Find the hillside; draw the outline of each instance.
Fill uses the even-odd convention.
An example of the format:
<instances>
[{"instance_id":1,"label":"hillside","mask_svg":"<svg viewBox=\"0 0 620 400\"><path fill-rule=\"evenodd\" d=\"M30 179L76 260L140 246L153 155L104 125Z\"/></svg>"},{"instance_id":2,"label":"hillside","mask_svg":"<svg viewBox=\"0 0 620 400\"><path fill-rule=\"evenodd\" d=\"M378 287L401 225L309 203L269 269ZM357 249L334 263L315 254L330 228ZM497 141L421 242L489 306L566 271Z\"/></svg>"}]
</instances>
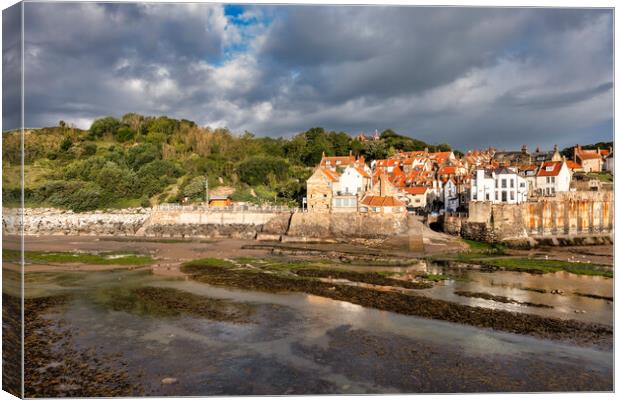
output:
<instances>
[{"instance_id":1,"label":"hillside","mask_svg":"<svg viewBox=\"0 0 620 400\"><path fill-rule=\"evenodd\" d=\"M343 132L328 131L322 128L313 128L289 138L257 137L248 132L238 135L226 129L203 128L191 121L160 117L152 117L129 113L119 119L108 117L95 120L89 130L76 129L61 121L58 126L27 131L25 137L25 204L30 207L50 206L81 211L93 209L151 205L166 202L199 202L204 200L205 177L209 178L209 187L215 190L220 186L237 201L298 205L305 192L305 181L321 158L322 152L327 155L348 154L363 155L369 160L384 158L398 150L445 150L450 148L446 144L434 146L385 129L379 140L360 141ZM3 199L5 207L19 204L20 189L19 166L20 142L16 132L5 132L3 136Z\"/></svg>"}]
</instances>

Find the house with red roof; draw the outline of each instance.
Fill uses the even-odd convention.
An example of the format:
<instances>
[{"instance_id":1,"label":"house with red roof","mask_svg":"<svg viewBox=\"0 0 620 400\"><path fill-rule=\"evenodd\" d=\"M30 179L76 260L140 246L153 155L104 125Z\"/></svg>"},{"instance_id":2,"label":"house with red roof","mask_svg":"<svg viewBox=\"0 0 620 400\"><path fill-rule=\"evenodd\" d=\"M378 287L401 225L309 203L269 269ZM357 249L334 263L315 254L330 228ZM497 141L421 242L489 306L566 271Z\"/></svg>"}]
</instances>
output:
<instances>
[{"instance_id":1,"label":"house with red roof","mask_svg":"<svg viewBox=\"0 0 620 400\"><path fill-rule=\"evenodd\" d=\"M572 173L568 167L565 160L560 161L548 161L541 163L541 164L536 175L536 185L535 190L539 195L552 196L559 192L565 192L570 190L570 184L572 176Z\"/></svg>"},{"instance_id":2,"label":"house with red roof","mask_svg":"<svg viewBox=\"0 0 620 400\"><path fill-rule=\"evenodd\" d=\"M363 155L357 158L350 152L348 156L326 156L324 152L322 155L322 158L319 164L321 168L329 169L333 171L337 171L339 169L343 169L350 165L361 167L365 167L365 160Z\"/></svg>"},{"instance_id":3,"label":"house with red roof","mask_svg":"<svg viewBox=\"0 0 620 400\"><path fill-rule=\"evenodd\" d=\"M338 190L340 174L327 168L318 167L307 181L307 203L308 211L318 211L329 212L331 209L334 190Z\"/></svg>"},{"instance_id":4,"label":"house with red roof","mask_svg":"<svg viewBox=\"0 0 620 400\"><path fill-rule=\"evenodd\" d=\"M405 194L408 201L408 206L416 208L426 208L430 201L433 194L432 190L427 187L423 186L414 186L401 189Z\"/></svg>"},{"instance_id":5,"label":"house with red roof","mask_svg":"<svg viewBox=\"0 0 620 400\"><path fill-rule=\"evenodd\" d=\"M604 155L602 154L602 150L599 148L592 150L583 149L580 145L576 145L573 149L573 161L580 164L585 172L601 172L603 168ZM607 150L606 154L609 154L609 150Z\"/></svg>"},{"instance_id":6,"label":"house with red roof","mask_svg":"<svg viewBox=\"0 0 620 400\"><path fill-rule=\"evenodd\" d=\"M373 187L362 199L360 203L359 210L361 212L374 213L380 213L384 214L389 213L397 213L406 212L405 203L398 197L403 194L399 189L395 187L390 181L387 174L380 174L377 179L377 183Z\"/></svg>"}]
</instances>

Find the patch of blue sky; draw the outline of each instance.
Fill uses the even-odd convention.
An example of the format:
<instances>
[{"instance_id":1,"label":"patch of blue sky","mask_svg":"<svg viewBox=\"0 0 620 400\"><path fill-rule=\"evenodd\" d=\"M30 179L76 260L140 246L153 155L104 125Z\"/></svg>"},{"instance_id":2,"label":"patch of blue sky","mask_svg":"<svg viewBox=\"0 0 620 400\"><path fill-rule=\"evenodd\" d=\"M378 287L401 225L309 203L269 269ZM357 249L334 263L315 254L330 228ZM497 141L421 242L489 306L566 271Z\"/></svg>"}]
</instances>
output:
<instances>
[{"instance_id":1,"label":"patch of blue sky","mask_svg":"<svg viewBox=\"0 0 620 400\"><path fill-rule=\"evenodd\" d=\"M247 52L256 32L255 26L269 26L272 22L277 11L277 8L269 6L232 4L224 5L224 13L227 18L229 23L237 27L240 35L240 40L233 43L229 44L222 49L222 55L219 59L212 63L215 66L220 66L233 58L237 55Z\"/></svg>"},{"instance_id":2,"label":"patch of blue sky","mask_svg":"<svg viewBox=\"0 0 620 400\"><path fill-rule=\"evenodd\" d=\"M245 13L248 8L243 5L232 4L228 4L224 6L224 14L232 24L239 26L246 26L255 24L259 22L256 16L249 16Z\"/></svg>"}]
</instances>

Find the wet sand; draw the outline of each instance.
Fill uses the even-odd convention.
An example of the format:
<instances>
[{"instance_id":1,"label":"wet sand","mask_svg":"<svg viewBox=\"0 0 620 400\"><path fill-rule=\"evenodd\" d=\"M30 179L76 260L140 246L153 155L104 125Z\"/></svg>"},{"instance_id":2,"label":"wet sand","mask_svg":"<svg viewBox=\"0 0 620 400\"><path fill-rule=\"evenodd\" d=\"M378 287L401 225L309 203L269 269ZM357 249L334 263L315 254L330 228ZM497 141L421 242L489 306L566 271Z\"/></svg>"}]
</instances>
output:
<instances>
[{"instance_id":1,"label":"wet sand","mask_svg":"<svg viewBox=\"0 0 620 400\"><path fill-rule=\"evenodd\" d=\"M199 282L153 276L143 271L88 272L84 279L67 281L67 277L78 273L53 274L30 283L48 294L28 303L31 317L27 330L33 345L32 364L27 367L28 394L34 397L68 395L92 396L125 395L242 395L488 392L572 390L607 391L612 389L612 353L591 348L569 346L552 341L381 311L327 298L298 293L273 294L211 286ZM241 320L220 318L223 314L196 315L192 310L193 301L205 301L224 312L231 305L249 310ZM153 303L154 288L173 289L183 305L174 314L162 313ZM147 289L148 298L140 297L131 309L117 306L114 294L130 291L135 288ZM166 377L176 383L161 383Z\"/></svg>"},{"instance_id":2,"label":"wet sand","mask_svg":"<svg viewBox=\"0 0 620 400\"><path fill-rule=\"evenodd\" d=\"M27 237L25 249L42 251L133 252L151 255L157 262L151 267L27 264L26 293L29 299L68 296L46 308L30 301L30 335L42 330L50 341L36 335L29 337L37 353L28 367L31 396L190 395L373 393L434 393L488 391L612 390L611 320L613 288L611 279L561 273L540 275L503 271L485 273L477 270L445 268L422 261L411 263L410 254L371 249L363 245L278 245L278 248L320 250L322 262L336 254L347 254L324 266L327 271L336 265L341 272L324 272L320 264L299 274L299 279L312 279L309 288L277 287L268 270L247 279L225 271L214 280L190 280L180 270L180 263L200 258L237 258L313 260L316 255L276 255L269 246L257 246L255 241L236 240L171 242L80 237ZM449 280L436 282L415 280L419 274L447 274ZM491 293L485 298L458 296L458 292ZM370 255L382 263L364 265L359 258ZM550 310L526 306L526 302L550 305ZM408 260L402 265L388 265L392 257ZM371 272L399 272L395 279ZM587 310L585 314L572 314L574 307ZM164 378L174 378L176 383L162 384ZM550 293L563 287L563 296ZM521 303L502 302L504 297ZM17 271L16 264L3 266ZM608 324L590 323L610 320Z\"/></svg>"}]
</instances>

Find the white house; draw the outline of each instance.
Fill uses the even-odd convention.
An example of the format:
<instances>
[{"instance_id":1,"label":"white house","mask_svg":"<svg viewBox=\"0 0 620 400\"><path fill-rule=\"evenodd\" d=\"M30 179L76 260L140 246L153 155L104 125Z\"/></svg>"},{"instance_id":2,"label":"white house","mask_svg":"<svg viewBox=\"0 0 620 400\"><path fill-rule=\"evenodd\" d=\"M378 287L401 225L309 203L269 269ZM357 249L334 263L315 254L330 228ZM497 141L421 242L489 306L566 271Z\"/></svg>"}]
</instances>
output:
<instances>
[{"instance_id":1,"label":"white house","mask_svg":"<svg viewBox=\"0 0 620 400\"><path fill-rule=\"evenodd\" d=\"M333 185L332 211L337 212L343 211L346 212L357 211L359 201L363 196L371 187L372 179L366 167L360 167L349 164L339 176L337 185Z\"/></svg>"},{"instance_id":2,"label":"white house","mask_svg":"<svg viewBox=\"0 0 620 400\"><path fill-rule=\"evenodd\" d=\"M572 176L571 170L568 167L565 160L560 161L548 161L542 163L536 175L536 187L535 189L540 195L551 196L558 192L566 192L570 190L570 184Z\"/></svg>"},{"instance_id":3,"label":"white house","mask_svg":"<svg viewBox=\"0 0 620 400\"><path fill-rule=\"evenodd\" d=\"M526 180L514 171L505 167L501 167L493 170L478 169L471 181L470 201L489 201L493 203L497 203L518 204L527 201L528 189L528 184Z\"/></svg>"},{"instance_id":4,"label":"white house","mask_svg":"<svg viewBox=\"0 0 620 400\"><path fill-rule=\"evenodd\" d=\"M361 167L354 166L350 165L345 168L339 178L339 191L343 194L352 194L352 195L364 193L370 189L371 181L371 177L368 171Z\"/></svg>"},{"instance_id":5,"label":"white house","mask_svg":"<svg viewBox=\"0 0 620 400\"><path fill-rule=\"evenodd\" d=\"M455 212L459 206L459 198L456 184L454 183L452 179L448 179L443 185L442 195L442 199L444 206L444 211L451 212Z\"/></svg>"},{"instance_id":6,"label":"white house","mask_svg":"<svg viewBox=\"0 0 620 400\"><path fill-rule=\"evenodd\" d=\"M418 186L413 187L405 188L401 189L405 194L408 201L408 206L415 208L426 208L429 201L429 197L431 197L431 191L428 187Z\"/></svg>"}]
</instances>

